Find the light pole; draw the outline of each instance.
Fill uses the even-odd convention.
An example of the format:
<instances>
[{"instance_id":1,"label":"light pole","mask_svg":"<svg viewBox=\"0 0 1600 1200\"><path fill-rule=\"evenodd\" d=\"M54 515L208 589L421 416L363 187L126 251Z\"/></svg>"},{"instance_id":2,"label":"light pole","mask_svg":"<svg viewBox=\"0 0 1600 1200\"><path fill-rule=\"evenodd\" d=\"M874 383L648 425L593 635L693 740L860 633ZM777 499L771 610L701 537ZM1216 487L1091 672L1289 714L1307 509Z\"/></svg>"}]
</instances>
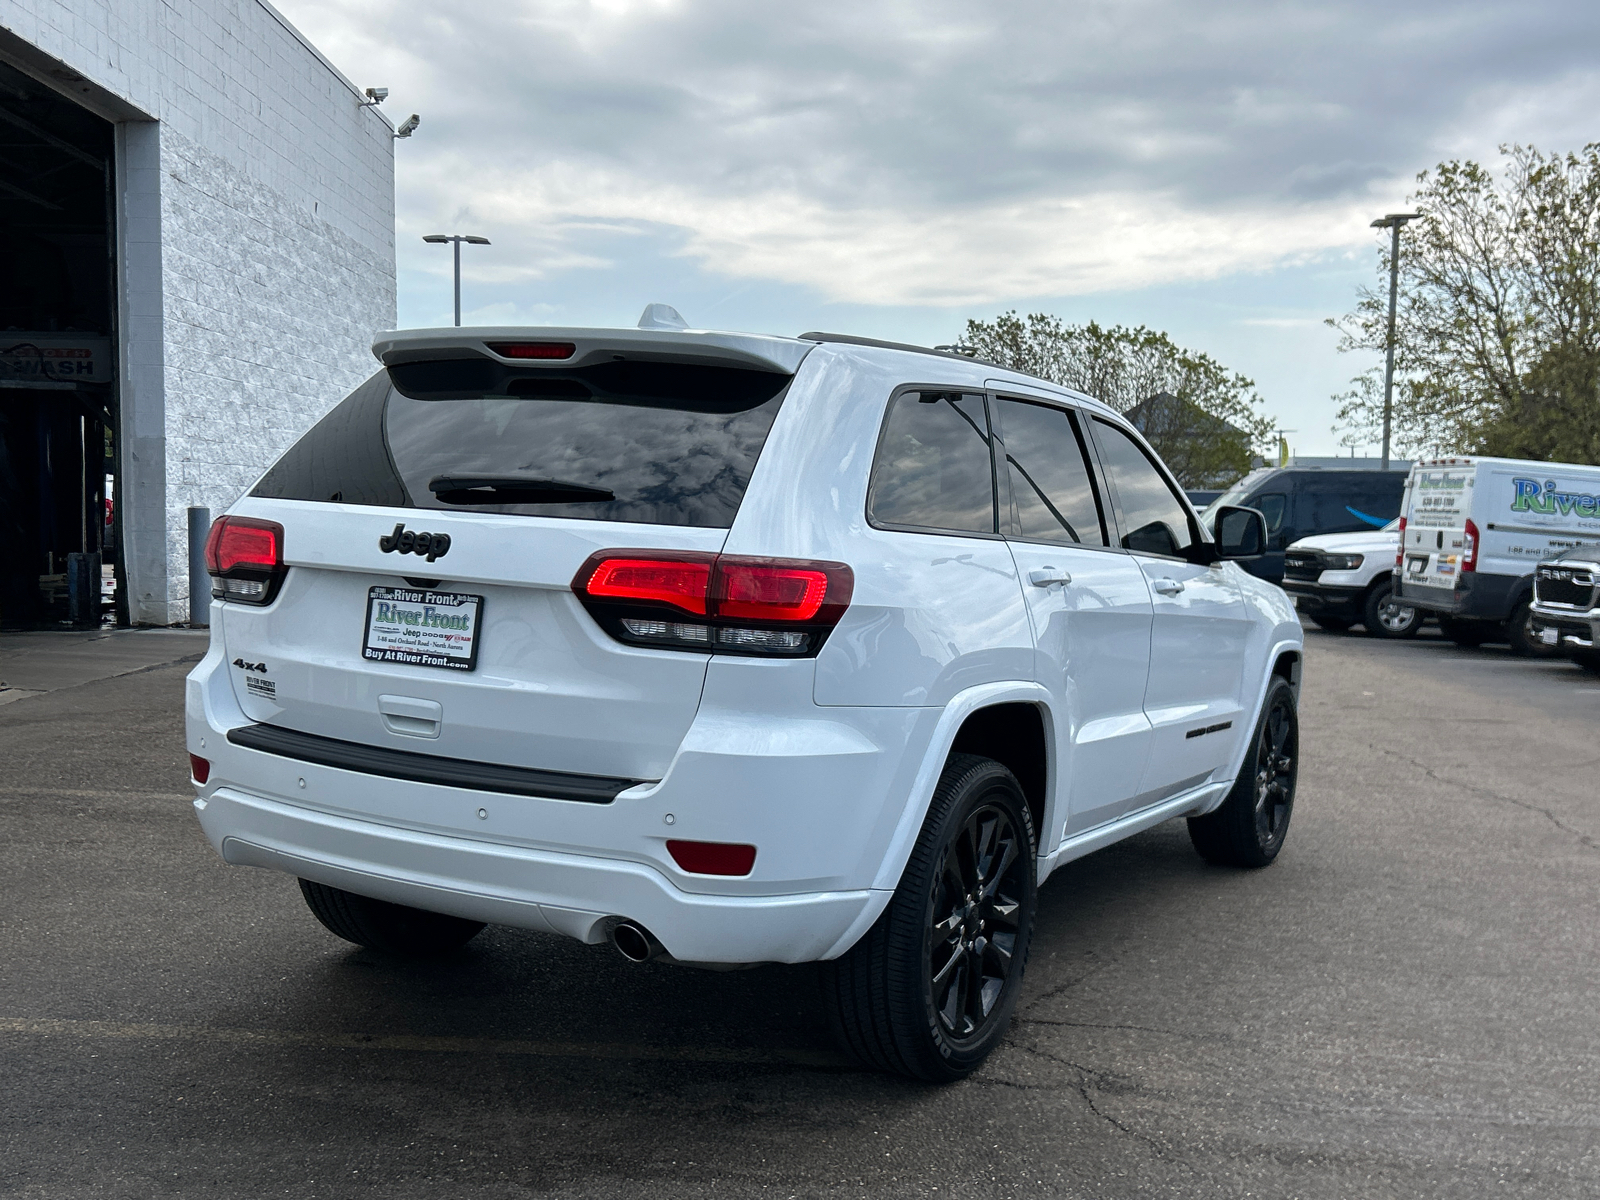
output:
<instances>
[{"instance_id":1,"label":"light pole","mask_svg":"<svg viewBox=\"0 0 1600 1200\"><path fill-rule=\"evenodd\" d=\"M1418 213L1389 214L1371 223L1372 228L1389 228L1392 233L1389 296L1387 327L1381 470L1386 472L1389 468L1391 441L1392 403L1392 390L1394 367L1398 266L1401 228L1410 221L1421 217Z\"/></svg>"},{"instance_id":2,"label":"light pole","mask_svg":"<svg viewBox=\"0 0 1600 1200\"><path fill-rule=\"evenodd\" d=\"M437 244L453 243L454 261L454 323L458 328L461 324L461 246L463 242L476 245L490 245L489 239L475 235L436 235L423 236L424 242Z\"/></svg>"}]
</instances>

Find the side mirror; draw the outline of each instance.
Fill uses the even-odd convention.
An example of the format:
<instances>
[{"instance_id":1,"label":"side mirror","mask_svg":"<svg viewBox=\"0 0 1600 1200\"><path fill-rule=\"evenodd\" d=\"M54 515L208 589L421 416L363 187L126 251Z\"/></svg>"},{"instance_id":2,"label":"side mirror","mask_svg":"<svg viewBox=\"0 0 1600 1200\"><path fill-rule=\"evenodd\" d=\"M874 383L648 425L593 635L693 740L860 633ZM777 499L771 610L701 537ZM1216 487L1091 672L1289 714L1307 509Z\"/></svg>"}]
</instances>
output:
<instances>
[{"instance_id":1,"label":"side mirror","mask_svg":"<svg viewBox=\"0 0 1600 1200\"><path fill-rule=\"evenodd\" d=\"M1258 557L1267 549L1267 532L1265 516L1257 509L1233 506L1224 506L1217 511L1214 524L1217 551L1221 559L1241 559Z\"/></svg>"}]
</instances>

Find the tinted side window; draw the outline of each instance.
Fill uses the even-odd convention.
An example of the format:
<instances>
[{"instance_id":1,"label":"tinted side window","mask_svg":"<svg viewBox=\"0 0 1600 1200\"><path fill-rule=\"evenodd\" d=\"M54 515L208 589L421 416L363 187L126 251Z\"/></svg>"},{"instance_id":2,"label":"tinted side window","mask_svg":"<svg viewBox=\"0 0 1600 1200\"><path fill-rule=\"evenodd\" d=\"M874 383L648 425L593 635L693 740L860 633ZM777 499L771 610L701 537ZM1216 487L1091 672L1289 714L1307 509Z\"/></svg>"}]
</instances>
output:
<instances>
[{"instance_id":1,"label":"tinted side window","mask_svg":"<svg viewBox=\"0 0 1600 1200\"><path fill-rule=\"evenodd\" d=\"M1352 502L1353 507L1358 509L1364 525L1370 525L1372 520L1381 520L1386 523L1399 515L1403 491L1403 485L1397 473L1392 473L1389 479L1379 477L1366 484L1359 499Z\"/></svg>"},{"instance_id":2,"label":"tinted side window","mask_svg":"<svg viewBox=\"0 0 1600 1200\"><path fill-rule=\"evenodd\" d=\"M1177 556L1196 540L1187 510L1165 478L1141 447L1119 428L1096 417L1095 435L1104 467L1112 482L1123 531L1121 545L1130 550Z\"/></svg>"},{"instance_id":3,"label":"tinted side window","mask_svg":"<svg viewBox=\"0 0 1600 1200\"><path fill-rule=\"evenodd\" d=\"M387 371L380 371L327 414L270 468L252 492L256 496L382 506L405 507L410 503L382 436L383 416L391 389Z\"/></svg>"},{"instance_id":4,"label":"tinted side window","mask_svg":"<svg viewBox=\"0 0 1600 1200\"><path fill-rule=\"evenodd\" d=\"M1358 514L1367 511L1363 506L1365 498L1356 485L1336 482L1312 481L1303 490L1297 502L1298 525L1307 532L1316 534L1353 532L1378 527Z\"/></svg>"},{"instance_id":5,"label":"tinted side window","mask_svg":"<svg viewBox=\"0 0 1600 1200\"><path fill-rule=\"evenodd\" d=\"M909 392L896 397L890 407L872 471L868 501L868 516L875 525L988 533L995 531L995 507L989 433L983 395L936 392Z\"/></svg>"},{"instance_id":6,"label":"tinted side window","mask_svg":"<svg viewBox=\"0 0 1600 1200\"><path fill-rule=\"evenodd\" d=\"M1027 539L1103 546L1107 544L1092 478L1073 416L1060 409L1009 399L999 399L996 408L1009 481L1009 528L1013 535Z\"/></svg>"},{"instance_id":7,"label":"tinted side window","mask_svg":"<svg viewBox=\"0 0 1600 1200\"><path fill-rule=\"evenodd\" d=\"M1280 492L1255 496L1245 506L1258 509L1264 515L1269 534L1277 532L1282 525L1287 505L1286 496Z\"/></svg>"}]
</instances>

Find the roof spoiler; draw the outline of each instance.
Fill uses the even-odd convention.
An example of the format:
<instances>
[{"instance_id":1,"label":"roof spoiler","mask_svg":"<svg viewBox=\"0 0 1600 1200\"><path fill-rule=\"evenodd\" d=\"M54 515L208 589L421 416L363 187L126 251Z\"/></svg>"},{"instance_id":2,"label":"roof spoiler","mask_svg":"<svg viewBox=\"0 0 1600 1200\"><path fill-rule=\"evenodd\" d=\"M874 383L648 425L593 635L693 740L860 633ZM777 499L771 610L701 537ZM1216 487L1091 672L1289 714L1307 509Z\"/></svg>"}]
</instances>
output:
<instances>
[{"instance_id":1,"label":"roof spoiler","mask_svg":"<svg viewBox=\"0 0 1600 1200\"><path fill-rule=\"evenodd\" d=\"M763 335L675 329L624 329L514 326L510 327L437 328L388 331L375 337L372 353L386 366L415 362L478 357L520 367L578 368L619 359L724 366L792 375L816 343ZM541 357L536 361L497 353L493 346L518 343L571 344L572 352L558 359Z\"/></svg>"}]
</instances>

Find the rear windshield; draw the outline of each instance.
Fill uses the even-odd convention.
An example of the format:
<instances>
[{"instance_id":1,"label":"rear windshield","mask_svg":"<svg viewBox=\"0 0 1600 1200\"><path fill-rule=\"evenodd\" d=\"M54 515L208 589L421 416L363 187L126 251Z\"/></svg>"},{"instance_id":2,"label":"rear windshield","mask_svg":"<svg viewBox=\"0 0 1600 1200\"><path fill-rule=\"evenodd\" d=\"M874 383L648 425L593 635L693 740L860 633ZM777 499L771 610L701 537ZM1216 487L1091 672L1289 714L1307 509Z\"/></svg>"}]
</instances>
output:
<instances>
[{"instance_id":1,"label":"rear windshield","mask_svg":"<svg viewBox=\"0 0 1600 1200\"><path fill-rule=\"evenodd\" d=\"M726 528L734 518L791 376L745 369L684 364L615 362L568 370L520 368L476 359L399 365L381 372L346 399L287 452L254 489L256 497Z\"/></svg>"}]
</instances>

